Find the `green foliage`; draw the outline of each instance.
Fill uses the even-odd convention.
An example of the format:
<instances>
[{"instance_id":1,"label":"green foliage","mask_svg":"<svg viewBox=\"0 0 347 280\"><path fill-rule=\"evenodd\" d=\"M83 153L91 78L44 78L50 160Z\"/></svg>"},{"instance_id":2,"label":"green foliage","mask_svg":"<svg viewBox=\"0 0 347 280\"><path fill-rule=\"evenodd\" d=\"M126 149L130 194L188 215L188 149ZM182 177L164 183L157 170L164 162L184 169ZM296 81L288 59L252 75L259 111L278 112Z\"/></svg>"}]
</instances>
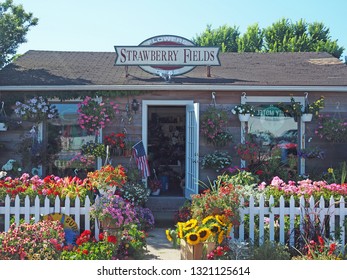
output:
<instances>
[{"instance_id":1,"label":"green foliage","mask_svg":"<svg viewBox=\"0 0 347 280\"><path fill-rule=\"evenodd\" d=\"M327 52L333 55L334 57L339 58L345 48L337 46L337 41L331 41L329 33L330 33L329 28L325 27L323 23L317 22L311 23L307 23L302 19L295 23L292 22L288 19L282 18L282 19L274 23L269 27L264 30L265 43L264 47L266 51L271 52Z\"/></svg>"},{"instance_id":2,"label":"green foliage","mask_svg":"<svg viewBox=\"0 0 347 280\"><path fill-rule=\"evenodd\" d=\"M106 155L106 150L105 145L101 143L96 143L91 141L82 145L81 150L83 155L91 155L95 157L100 157L104 158Z\"/></svg>"},{"instance_id":3,"label":"green foliage","mask_svg":"<svg viewBox=\"0 0 347 280\"><path fill-rule=\"evenodd\" d=\"M204 155L201 161L201 165L203 169L207 168L211 168L215 170L217 172L219 172L226 168L230 166L232 162L232 157L226 152L219 151L215 151L212 153Z\"/></svg>"},{"instance_id":4,"label":"green foliage","mask_svg":"<svg viewBox=\"0 0 347 280\"><path fill-rule=\"evenodd\" d=\"M237 26L232 27L225 25L221 26L216 29L212 29L210 24L208 25L203 33L202 33L192 40L196 45L203 46L219 46L222 52L237 52L238 48L237 41L239 37L240 33Z\"/></svg>"},{"instance_id":5,"label":"green foliage","mask_svg":"<svg viewBox=\"0 0 347 280\"><path fill-rule=\"evenodd\" d=\"M315 134L320 138L333 143L346 143L347 141L347 123L345 119L332 116L328 114L322 114L318 116L318 119L317 126L315 130Z\"/></svg>"},{"instance_id":6,"label":"green foliage","mask_svg":"<svg viewBox=\"0 0 347 280\"><path fill-rule=\"evenodd\" d=\"M332 40L330 36L330 30L320 22L306 23L304 19L294 22L286 18L282 18L268 27L262 29L256 24L250 25L244 34L240 35L238 27L231 27L226 24L213 30L209 24L204 32L192 39L195 44L201 46L219 46L222 52L326 52L339 59L345 49L337 44L337 40Z\"/></svg>"},{"instance_id":7,"label":"green foliage","mask_svg":"<svg viewBox=\"0 0 347 280\"><path fill-rule=\"evenodd\" d=\"M259 52L262 50L264 34L264 31L260 28L258 24L254 24L247 27L246 33L239 37L238 42L238 52Z\"/></svg>"},{"instance_id":8,"label":"green foliage","mask_svg":"<svg viewBox=\"0 0 347 280\"><path fill-rule=\"evenodd\" d=\"M251 246L251 250L250 257L251 260L290 260L291 256L288 247L280 243L269 241L265 241L262 245L258 246Z\"/></svg>"},{"instance_id":9,"label":"green foliage","mask_svg":"<svg viewBox=\"0 0 347 280\"><path fill-rule=\"evenodd\" d=\"M26 13L22 5L14 5L12 0L7 0L0 4L0 69L12 60L14 56L19 45L26 42L26 38L25 37L30 28L38 24L38 19L34 17L32 13Z\"/></svg>"}]
</instances>

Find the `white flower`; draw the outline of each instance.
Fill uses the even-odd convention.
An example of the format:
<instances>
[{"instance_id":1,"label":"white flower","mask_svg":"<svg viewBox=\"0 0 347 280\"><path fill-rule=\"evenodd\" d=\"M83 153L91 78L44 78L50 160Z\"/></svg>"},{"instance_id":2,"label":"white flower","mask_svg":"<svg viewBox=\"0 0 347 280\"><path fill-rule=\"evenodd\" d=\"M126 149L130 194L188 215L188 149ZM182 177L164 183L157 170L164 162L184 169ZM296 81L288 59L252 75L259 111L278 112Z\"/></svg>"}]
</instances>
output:
<instances>
[{"instance_id":1,"label":"white flower","mask_svg":"<svg viewBox=\"0 0 347 280\"><path fill-rule=\"evenodd\" d=\"M7 172L5 171L0 171L0 179L6 176L7 174Z\"/></svg>"}]
</instances>

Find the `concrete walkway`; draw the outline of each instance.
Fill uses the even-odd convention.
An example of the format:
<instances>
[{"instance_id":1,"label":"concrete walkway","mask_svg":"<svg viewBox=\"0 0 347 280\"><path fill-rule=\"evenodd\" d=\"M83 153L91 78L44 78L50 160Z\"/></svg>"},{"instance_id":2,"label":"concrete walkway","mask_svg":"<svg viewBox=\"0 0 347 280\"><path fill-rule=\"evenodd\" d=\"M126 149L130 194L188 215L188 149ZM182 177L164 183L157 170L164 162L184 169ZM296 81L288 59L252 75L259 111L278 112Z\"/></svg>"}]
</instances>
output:
<instances>
[{"instance_id":1,"label":"concrete walkway","mask_svg":"<svg viewBox=\"0 0 347 280\"><path fill-rule=\"evenodd\" d=\"M173 248L173 247L172 243L167 240L165 232L166 228L165 228L158 227L153 229L148 232L148 237L146 238L147 244L147 252L145 255L144 259L147 260L180 260L180 252L179 248L177 249Z\"/></svg>"}]
</instances>

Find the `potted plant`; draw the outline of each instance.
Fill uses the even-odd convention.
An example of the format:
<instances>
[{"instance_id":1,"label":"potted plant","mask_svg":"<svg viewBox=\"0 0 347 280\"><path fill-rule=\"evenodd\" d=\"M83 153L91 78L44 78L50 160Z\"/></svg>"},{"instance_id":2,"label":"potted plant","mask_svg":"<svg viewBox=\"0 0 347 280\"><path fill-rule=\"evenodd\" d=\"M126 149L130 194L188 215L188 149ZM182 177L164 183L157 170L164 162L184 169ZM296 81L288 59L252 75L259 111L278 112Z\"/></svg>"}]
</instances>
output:
<instances>
[{"instance_id":1,"label":"potted plant","mask_svg":"<svg viewBox=\"0 0 347 280\"><path fill-rule=\"evenodd\" d=\"M324 159L325 157L325 152L321 149L318 147L311 147L303 149L297 151L298 156L307 159Z\"/></svg>"},{"instance_id":2,"label":"potted plant","mask_svg":"<svg viewBox=\"0 0 347 280\"><path fill-rule=\"evenodd\" d=\"M231 165L232 161L232 157L226 152L219 151L215 151L212 153L204 155L202 159L201 160L202 168L211 168L215 170L217 172L219 172Z\"/></svg>"},{"instance_id":3,"label":"potted plant","mask_svg":"<svg viewBox=\"0 0 347 280\"><path fill-rule=\"evenodd\" d=\"M207 140L207 142L219 147L225 146L228 142L232 141L232 135L228 132L226 128L228 121L228 115L226 111L222 108L218 108L215 106L209 106L205 112L201 115L200 122L200 130L202 134Z\"/></svg>"},{"instance_id":4,"label":"potted plant","mask_svg":"<svg viewBox=\"0 0 347 280\"><path fill-rule=\"evenodd\" d=\"M320 111L320 110L324 108L324 98L322 95L321 97L312 103L306 102L306 105L304 106L303 113L301 117L303 122L309 122L311 121L313 116L318 116Z\"/></svg>"},{"instance_id":5,"label":"potted plant","mask_svg":"<svg viewBox=\"0 0 347 280\"><path fill-rule=\"evenodd\" d=\"M245 143L240 143L237 145L235 147L237 153L242 160L244 160L252 162L256 162L258 160L260 152L260 148L258 144L255 143L250 141L246 141Z\"/></svg>"},{"instance_id":6,"label":"potted plant","mask_svg":"<svg viewBox=\"0 0 347 280\"><path fill-rule=\"evenodd\" d=\"M119 236L124 228L124 227L133 223L139 223L136 213L136 211L133 204L120 196L114 194L113 190L108 190L105 194L95 199L95 203L91 206L90 211L90 215L100 223L100 225L104 230L121 238L121 236Z\"/></svg>"},{"instance_id":7,"label":"potted plant","mask_svg":"<svg viewBox=\"0 0 347 280\"><path fill-rule=\"evenodd\" d=\"M115 167L109 164L109 165L102 166L100 170L96 170L92 172L88 172L87 176L88 182L91 188L96 188L101 191L105 192L109 190L109 189L113 189L117 187L122 187L127 181L127 177L125 168L121 165L119 165Z\"/></svg>"},{"instance_id":8,"label":"potted plant","mask_svg":"<svg viewBox=\"0 0 347 280\"><path fill-rule=\"evenodd\" d=\"M55 106L50 104L47 99L41 96L39 96L27 100L23 103L18 101L15 104L15 108L14 110L15 114L23 120L33 121L34 122L39 123L45 120L55 119L59 116L58 111Z\"/></svg>"},{"instance_id":9,"label":"potted plant","mask_svg":"<svg viewBox=\"0 0 347 280\"><path fill-rule=\"evenodd\" d=\"M237 225L239 218L239 200L237 188L230 182L227 176L218 176L214 183L207 187L205 191L200 194L193 195L190 207L189 220L177 222L175 229L170 229L166 230L166 235L169 241L174 242L181 246L181 259L206 259L208 254L217 246L228 240L233 224Z\"/></svg>"},{"instance_id":10,"label":"potted plant","mask_svg":"<svg viewBox=\"0 0 347 280\"><path fill-rule=\"evenodd\" d=\"M156 178L152 178L154 179L149 179L149 187L151 191L151 194L156 196L160 194L160 191L162 187L162 184L160 180Z\"/></svg>"},{"instance_id":11,"label":"potted plant","mask_svg":"<svg viewBox=\"0 0 347 280\"><path fill-rule=\"evenodd\" d=\"M291 97L290 102L291 103L285 103L281 102L277 105L279 109L281 109L283 112L285 116L293 117L296 122L300 116L301 118L302 114L302 106L300 102L295 101L294 97Z\"/></svg>"},{"instance_id":12,"label":"potted plant","mask_svg":"<svg viewBox=\"0 0 347 280\"><path fill-rule=\"evenodd\" d=\"M234 115L238 115L241 122L244 122L249 120L250 116L254 115L255 111L254 106L251 105L246 103L247 104L241 104L234 106L234 107L231 111Z\"/></svg>"},{"instance_id":13,"label":"potted plant","mask_svg":"<svg viewBox=\"0 0 347 280\"><path fill-rule=\"evenodd\" d=\"M112 154L120 156L122 155L126 155L125 152L128 145L127 146L126 139L126 134L124 133L118 133L112 132L104 137L104 143L110 147Z\"/></svg>"},{"instance_id":14,"label":"potted plant","mask_svg":"<svg viewBox=\"0 0 347 280\"><path fill-rule=\"evenodd\" d=\"M82 102L78 104L78 123L82 129L85 129L88 134L94 135L99 135L99 130L106 127L106 126L119 112L118 105L113 102L100 102L97 100L93 99L89 96L86 96Z\"/></svg>"},{"instance_id":15,"label":"potted plant","mask_svg":"<svg viewBox=\"0 0 347 280\"><path fill-rule=\"evenodd\" d=\"M106 150L105 145L101 143L96 143L91 141L82 145L81 149L82 155L89 156L87 155L93 156L96 158L100 157L103 158L106 156Z\"/></svg>"},{"instance_id":16,"label":"potted plant","mask_svg":"<svg viewBox=\"0 0 347 280\"><path fill-rule=\"evenodd\" d=\"M294 97L291 97L291 100L289 104L279 103L278 106L284 113L285 115L293 117L296 122L300 116L303 122L309 122L311 121L313 116L318 116L320 110L324 108L324 97L321 97L312 103L309 103L307 100L305 105L303 105L299 102L295 101Z\"/></svg>"},{"instance_id":17,"label":"potted plant","mask_svg":"<svg viewBox=\"0 0 347 280\"><path fill-rule=\"evenodd\" d=\"M323 139L329 142L338 143L345 143L347 140L347 121L344 119L335 117L328 114L322 115L324 114L320 114L319 116L318 114L318 121L317 126L315 130L315 134L322 139Z\"/></svg>"}]
</instances>

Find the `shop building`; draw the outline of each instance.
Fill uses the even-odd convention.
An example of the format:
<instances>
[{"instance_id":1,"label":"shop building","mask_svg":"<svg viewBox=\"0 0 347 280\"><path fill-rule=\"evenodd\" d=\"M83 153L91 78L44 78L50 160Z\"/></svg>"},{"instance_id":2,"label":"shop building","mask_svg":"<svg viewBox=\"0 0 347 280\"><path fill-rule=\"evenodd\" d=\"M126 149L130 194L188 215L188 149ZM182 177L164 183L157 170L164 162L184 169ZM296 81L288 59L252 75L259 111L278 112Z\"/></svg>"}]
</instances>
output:
<instances>
[{"instance_id":1,"label":"shop building","mask_svg":"<svg viewBox=\"0 0 347 280\"><path fill-rule=\"evenodd\" d=\"M248 162L241 160L233 147L244 140L250 132L258 136L264 149L270 149L273 143L269 136L276 138L285 137L293 140L299 149L315 144L325 150L325 160L299 158L297 167L300 174L316 171L322 172L328 167L347 158L346 143L330 143L318 137L316 133L317 119L308 122L278 113L278 103L289 103L293 96L298 103L312 102L324 95L325 106L320 112L343 119L347 117L347 65L326 53L218 53L218 48L195 49L190 41L173 35L168 39L159 36L146 40L137 47L120 47L114 52L29 51L0 71L0 100L9 100L18 96L45 96L58 107L60 120L52 123L56 136L61 138L62 146L55 159L47 166L38 166L33 171L45 174L70 175L76 170L66 164L89 138L77 124L77 105L85 96L92 95L118 103L121 113L118 118L101 131L96 140L102 142L104 136L113 133L126 132L130 146L142 140L147 155L152 177L154 170L164 185L162 195L186 197L198 192L200 182L216 176L216 170L201 167L201 160L203 156L216 150L228 152L232 157L232 166L247 166ZM200 117L211 105L228 113L227 129L233 136L233 140L222 147L212 146L201 134ZM0 140L4 145L0 157L0 166L5 165L10 158L20 158L18 151L21 135L30 130L32 123L23 121L20 126L13 126L4 131L0 131ZM252 104L259 112L245 123L230 112L234 106L243 103ZM130 152L112 156L112 164L134 165ZM42 143L48 143L50 135L38 127ZM143 61L148 50L155 50L152 61ZM183 60L177 62L179 51L183 53ZM104 164L101 158L95 168Z\"/></svg>"}]
</instances>

